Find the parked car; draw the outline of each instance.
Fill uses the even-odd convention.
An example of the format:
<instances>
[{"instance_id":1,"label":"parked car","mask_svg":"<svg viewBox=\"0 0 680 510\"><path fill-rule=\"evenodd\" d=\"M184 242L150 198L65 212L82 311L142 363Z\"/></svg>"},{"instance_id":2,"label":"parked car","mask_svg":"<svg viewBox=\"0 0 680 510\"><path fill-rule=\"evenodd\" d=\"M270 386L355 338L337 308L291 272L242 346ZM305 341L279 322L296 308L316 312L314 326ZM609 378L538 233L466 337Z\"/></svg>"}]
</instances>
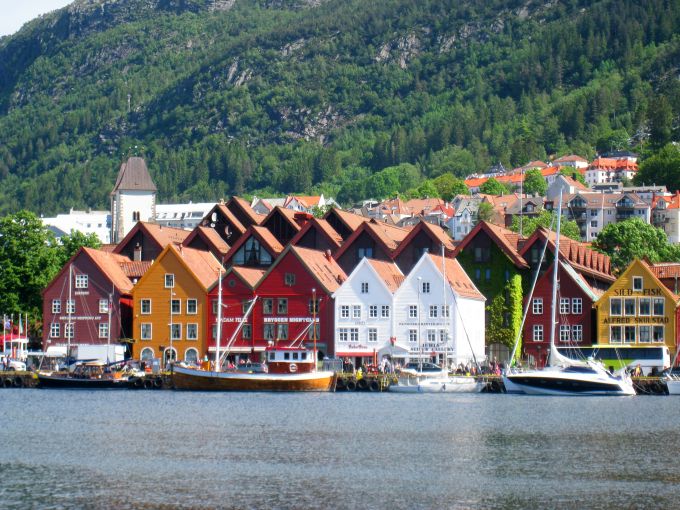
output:
<instances>
[{"instance_id":1,"label":"parked car","mask_svg":"<svg viewBox=\"0 0 680 510\"><path fill-rule=\"evenodd\" d=\"M0 369L8 371L26 371L26 363L19 360L8 358L3 357L0 364Z\"/></svg>"}]
</instances>

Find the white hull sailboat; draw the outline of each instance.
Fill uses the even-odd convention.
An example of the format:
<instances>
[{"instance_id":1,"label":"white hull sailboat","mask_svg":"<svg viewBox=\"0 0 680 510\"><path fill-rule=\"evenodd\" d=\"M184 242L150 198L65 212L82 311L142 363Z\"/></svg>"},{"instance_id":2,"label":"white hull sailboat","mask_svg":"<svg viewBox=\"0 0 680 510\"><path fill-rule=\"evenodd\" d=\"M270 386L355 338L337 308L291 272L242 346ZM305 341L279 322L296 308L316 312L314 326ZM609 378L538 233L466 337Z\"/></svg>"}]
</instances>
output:
<instances>
[{"instance_id":1,"label":"white hull sailboat","mask_svg":"<svg viewBox=\"0 0 680 510\"><path fill-rule=\"evenodd\" d=\"M547 367L540 369L523 371L510 368L503 374L503 381L507 393L516 393L532 395L570 395L627 396L636 394L630 377L624 373L620 376L616 376L606 370L602 364L594 360L573 360L559 353L555 345L557 286L557 279L559 263L559 247L562 197L560 192L558 203L556 239L555 248L555 257L553 265L553 282L551 310L550 350Z\"/></svg>"},{"instance_id":2,"label":"white hull sailboat","mask_svg":"<svg viewBox=\"0 0 680 510\"><path fill-rule=\"evenodd\" d=\"M484 387L484 383L471 376L449 376L443 372L441 375L427 376L420 376L413 374L402 373L398 379L398 383L394 385L390 386L390 391L398 393L478 393L482 391Z\"/></svg>"}]
</instances>

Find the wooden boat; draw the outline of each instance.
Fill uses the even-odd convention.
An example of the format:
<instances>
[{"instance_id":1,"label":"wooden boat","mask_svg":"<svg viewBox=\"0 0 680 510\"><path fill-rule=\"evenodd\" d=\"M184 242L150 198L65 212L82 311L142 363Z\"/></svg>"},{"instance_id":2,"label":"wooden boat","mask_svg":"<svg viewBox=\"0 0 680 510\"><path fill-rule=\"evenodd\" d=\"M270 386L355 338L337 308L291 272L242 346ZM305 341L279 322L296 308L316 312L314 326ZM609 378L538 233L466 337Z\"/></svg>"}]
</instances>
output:
<instances>
[{"instance_id":1,"label":"wooden boat","mask_svg":"<svg viewBox=\"0 0 680 510\"><path fill-rule=\"evenodd\" d=\"M128 388L129 382L129 377L116 371L106 371L107 364L99 361L90 361L77 364L72 373L60 372L38 372L39 387L44 388L67 388L90 389L124 389Z\"/></svg>"},{"instance_id":2,"label":"wooden boat","mask_svg":"<svg viewBox=\"0 0 680 510\"><path fill-rule=\"evenodd\" d=\"M206 370L174 366L172 370L173 388L180 390L215 391L277 391L281 392L308 391L328 392L335 390L336 380L336 372L328 371L316 371L316 361L313 353L304 348L278 347L265 350L267 364L266 371L256 371L239 368L223 371Z\"/></svg>"}]
</instances>

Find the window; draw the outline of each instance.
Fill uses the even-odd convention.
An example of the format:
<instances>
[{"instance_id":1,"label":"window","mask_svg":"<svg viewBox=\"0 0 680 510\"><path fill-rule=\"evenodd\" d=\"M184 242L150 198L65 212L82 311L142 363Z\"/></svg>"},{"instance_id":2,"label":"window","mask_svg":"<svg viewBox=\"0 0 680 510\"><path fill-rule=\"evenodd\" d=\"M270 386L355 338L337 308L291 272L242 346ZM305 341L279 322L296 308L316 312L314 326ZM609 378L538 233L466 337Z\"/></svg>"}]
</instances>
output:
<instances>
[{"instance_id":1,"label":"window","mask_svg":"<svg viewBox=\"0 0 680 510\"><path fill-rule=\"evenodd\" d=\"M174 274L165 274L165 280L164 278L165 288L174 288Z\"/></svg>"},{"instance_id":2,"label":"window","mask_svg":"<svg viewBox=\"0 0 680 510\"><path fill-rule=\"evenodd\" d=\"M413 343L417 342L417 330L414 329L410 329L409 332L409 342Z\"/></svg>"},{"instance_id":3,"label":"window","mask_svg":"<svg viewBox=\"0 0 680 510\"><path fill-rule=\"evenodd\" d=\"M640 299L639 297L639 315L644 316L650 316L651 314L651 299L649 298L645 298L641 297Z\"/></svg>"},{"instance_id":4,"label":"window","mask_svg":"<svg viewBox=\"0 0 680 510\"><path fill-rule=\"evenodd\" d=\"M279 340L287 340L288 338L288 324L280 324L282 323L278 324L277 332L277 336Z\"/></svg>"},{"instance_id":5,"label":"window","mask_svg":"<svg viewBox=\"0 0 680 510\"><path fill-rule=\"evenodd\" d=\"M582 342L583 340L583 326L579 324L572 326L572 340L575 342Z\"/></svg>"},{"instance_id":6,"label":"window","mask_svg":"<svg viewBox=\"0 0 680 510\"><path fill-rule=\"evenodd\" d=\"M633 279L633 290L639 292L643 290L643 278L641 277L634 276Z\"/></svg>"},{"instance_id":7,"label":"window","mask_svg":"<svg viewBox=\"0 0 680 510\"><path fill-rule=\"evenodd\" d=\"M598 224L597 220L593 220L592 222L591 220L591 227L597 227L598 225Z\"/></svg>"},{"instance_id":8,"label":"window","mask_svg":"<svg viewBox=\"0 0 680 510\"><path fill-rule=\"evenodd\" d=\"M578 314L578 315L582 314L582 298L572 298L572 314Z\"/></svg>"},{"instance_id":9,"label":"window","mask_svg":"<svg viewBox=\"0 0 680 510\"><path fill-rule=\"evenodd\" d=\"M79 274L75 276L75 288L78 289L87 289L88 287L88 275L84 274Z\"/></svg>"},{"instance_id":10,"label":"window","mask_svg":"<svg viewBox=\"0 0 680 510\"><path fill-rule=\"evenodd\" d=\"M316 339L318 340L320 337L320 325L319 323L315 323L312 327L310 327L308 331L307 338L312 341Z\"/></svg>"},{"instance_id":11,"label":"window","mask_svg":"<svg viewBox=\"0 0 680 510\"><path fill-rule=\"evenodd\" d=\"M217 326L218 325L214 324L211 326L211 330L212 338L215 339L217 338Z\"/></svg>"},{"instance_id":12,"label":"window","mask_svg":"<svg viewBox=\"0 0 680 510\"><path fill-rule=\"evenodd\" d=\"M635 326L624 326L624 341L627 343L634 343L636 338L636 330Z\"/></svg>"},{"instance_id":13,"label":"window","mask_svg":"<svg viewBox=\"0 0 680 510\"><path fill-rule=\"evenodd\" d=\"M152 338L152 324L150 323L142 323L141 325L140 336L142 340L151 340Z\"/></svg>"},{"instance_id":14,"label":"window","mask_svg":"<svg viewBox=\"0 0 680 510\"><path fill-rule=\"evenodd\" d=\"M430 293L430 282L424 281L423 280L421 291L422 289L422 293Z\"/></svg>"},{"instance_id":15,"label":"window","mask_svg":"<svg viewBox=\"0 0 680 510\"><path fill-rule=\"evenodd\" d=\"M50 326L50 337L53 338L58 338L60 335L60 324L58 323L52 323Z\"/></svg>"},{"instance_id":16,"label":"window","mask_svg":"<svg viewBox=\"0 0 680 510\"><path fill-rule=\"evenodd\" d=\"M358 328L351 328L349 329L350 337L350 342L354 342L355 343L359 341L359 332Z\"/></svg>"},{"instance_id":17,"label":"window","mask_svg":"<svg viewBox=\"0 0 680 510\"><path fill-rule=\"evenodd\" d=\"M543 299L541 298L534 298L532 302L532 313L538 315L543 314Z\"/></svg>"},{"instance_id":18,"label":"window","mask_svg":"<svg viewBox=\"0 0 680 510\"><path fill-rule=\"evenodd\" d=\"M107 299L100 299L99 302L99 313L104 314L104 313L108 313L109 309L109 300Z\"/></svg>"},{"instance_id":19,"label":"window","mask_svg":"<svg viewBox=\"0 0 680 510\"><path fill-rule=\"evenodd\" d=\"M185 361L193 364L197 363L198 359L198 351L194 348L190 348L185 351Z\"/></svg>"},{"instance_id":20,"label":"window","mask_svg":"<svg viewBox=\"0 0 680 510\"><path fill-rule=\"evenodd\" d=\"M186 313L192 315L197 314L197 299L187 299L186 304Z\"/></svg>"},{"instance_id":21,"label":"window","mask_svg":"<svg viewBox=\"0 0 680 510\"><path fill-rule=\"evenodd\" d=\"M320 300L321 299L318 298L314 299L309 299L308 305L308 309L310 314L315 314L319 312L319 304Z\"/></svg>"},{"instance_id":22,"label":"window","mask_svg":"<svg viewBox=\"0 0 680 510\"><path fill-rule=\"evenodd\" d=\"M186 339L189 340L197 340L198 338L198 324L196 323L188 323L186 327Z\"/></svg>"},{"instance_id":23,"label":"window","mask_svg":"<svg viewBox=\"0 0 680 510\"><path fill-rule=\"evenodd\" d=\"M57 314L61 313L61 301L59 300L53 300L52 303L52 312L53 314Z\"/></svg>"},{"instance_id":24,"label":"window","mask_svg":"<svg viewBox=\"0 0 680 510\"><path fill-rule=\"evenodd\" d=\"M280 315L286 315L288 312L288 299L286 298L279 298L277 302L277 314Z\"/></svg>"},{"instance_id":25,"label":"window","mask_svg":"<svg viewBox=\"0 0 680 510\"><path fill-rule=\"evenodd\" d=\"M417 318L418 316L418 310L417 305L409 305L409 318Z\"/></svg>"},{"instance_id":26,"label":"window","mask_svg":"<svg viewBox=\"0 0 680 510\"><path fill-rule=\"evenodd\" d=\"M375 328L369 328L368 331L368 342L372 342L373 343L377 342L377 329Z\"/></svg>"},{"instance_id":27,"label":"window","mask_svg":"<svg viewBox=\"0 0 680 510\"><path fill-rule=\"evenodd\" d=\"M438 306L436 305L429 305L429 318L437 318L438 316Z\"/></svg>"},{"instance_id":28,"label":"window","mask_svg":"<svg viewBox=\"0 0 680 510\"><path fill-rule=\"evenodd\" d=\"M358 248L358 258L361 259L365 257L368 258L372 258L373 251L371 247L367 247L365 248Z\"/></svg>"},{"instance_id":29,"label":"window","mask_svg":"<svg viewBox=\"0 0 680 510\"><path fill-rule=\"evenodd\" d=\"M65 337L68 338L74 338L74 334L75 326L72 322L71 324L66 324L64 330L65 328Z\"/></svg>"},{"instance_id":30,"label":"window","mask_svg":"<svg viewBox=\"0 0 680 510\"><path fill-rule=\"evenodd\" d=\"M475 280L479 281L481 278L481 269L477 268L475 270L474 276Z\"/></svg>"},{"instance_id":31,"label":"window","mask_svg":"<svg viewBox=\"0 0 680 510\"><path fill-rule=\"evenodd\" d=\"M367 294L369 291L369 286L368 282L362 282L361 285L361 293L363 294Z\"/></svg>"},{"instance_id":32,"label":"window","mask_svg":"<svg viewBox=\"0 0 680 510\"><path fill-rule=\"evenodd\" d=\"M271 298L264 298L263 301L263 314L272 314L273 312L273 299Z\"/></svg>"},{"instance_id":33,"label":"window","mask_svg":"<svg viewBox=\"0 0 680 510\"><path fill-rule=\"evenodd\" d=\"M376 305L369 305L369 318L377 318L378 316L378 306Z\"/></svg>"},{"instance_id":34,"label":"window","mask_svg":"<svg viewBox=\"0 0 680 510\"><path fill-rule=\"evenodd\" d=\"M482 248L480 247L475 247L474 250L474 261L477 262L481 262L483 261L482 254Z\"/></svg>"},{"instance_id":35,"label":"window","mask_svg":"<svg viewBox=\"0 0 680 510\"><path fill-rule=\"evenodd\" d=\"M486 269L485 270L485 278L488 282L491 278L491 270L492 269L488 268Z\"/></svg>"},{"instance_id":36,"label":"window","mask_svg":"<svg viewBox=\"0 0 680 510\"><path fill-rule=\"evenodd\" d=\"M639 342L642 343L649 343L651 340L651 326L639 326L638 330Z\"/></svg>"},{"instance_id":37,"label":"window","mask_svg":"<svg viewBox=\"0 0 680 510\"><path fill-rule=\"evenodd\" d=\"M570 310L570 299L568 298L560 298L560 314L569 314Z\"/></svg>"},{"instance_id":38,"label":"window","mask_svg":"<svg viewBox=\"0 0 680 510\"><path fill-rule=\"evenodd\" d=\"M340 317L344 319L348 319L350 316L350 309L349 305L341 305L340 308Z\"/></svg>"},{"instance_id":39,"label":"window","mask_svg":"<svg viewBox=\"0 0 680 510\"><path fill-rule=\"evenodd\" d=\"M352 308L352 317L355 319L360 319L361 317L361 305L353 305Z\"/></svg>"},{"instance_id":40,"label":"window","mask_svg":"<svg viewBox=\"0 0 680 510\"><path fill-rule=\"evenodd\" d=\"M441 308L441 316L444 318L449 318L450 316L450 307L446 305L442 305Z\"/></svg>"},{"instance_id":41,"label":"window","mask_svg":"<svg viewBox=\"0 0 680 510\"><path fill-rule=\"evenodd\" d=\"M543 325L534 325L533 328L533 334L532 338L534 342L542 342L543 340Z\"/></svg>"},{"instance_id":42,"label":"window","mask_svg":"<svg viewBox=\"0 0 680 510\"><path fill-rule=\"evenodd\" d=\"M664 305L665 299L663 298L653 298L653 315L656 316L663 316L664 314Z\"/></svg>"},{"instance_id":43,"label":"window","mask_svg":"<svg viewBox=\"0 0 680 510\"><path fill-rule=\"evenodd\" d=\"M570 338L570 326L568 325L560 325L560 329L559 333L561 342L569 342Z\"/></svg>"},{"instance_id":44,"label":"window","mask_svg":"<svg viewBox=\"0 0 680 510\"><path fill-rule=\"evenodd\" d=\"M217 315L218 311L218 301L216 300L212 300L212 311L213 315Z\"/></svg>"},{"instance_id":45,"label":"window","mask_svg":"<svg viewBox=\"0 0 680 510\"><path fill-rule=\"evenodd\" d=\"M146 315L151 314L151 299L142 299L140 302L141 315L142 314Z\"/></svg>"},{"instance_id":46,"label":"window","mask_svg":"<svg viewBox=\"0 0 680 510\"><path fill-rule=\"evenodd\" d=\"M443 329L440 329L439 332L439 343L442 344L446 344L447 342L447 334L448 336L447 330Z\"/></svg>"},{"instance_id":47,"label":"window","mask_svg":"<svg viewBox=\"0 0 680 510\"><path fill-rule=\"evenodd\" d=\"M621 326L610 326L610 343L621 343L622 341L622 330Z\"/></svg>"},{"instance_id":48,"label":"window","mask_svg":"<svg viewBox=\"0 0 680 510\"><path fill-rule=\"evenodd\" d=\"M381 317L384 318L389 318L390 316L390 306L388 305L382 305L381 308Z\"/></svg>"},{"instance_id":49,"label":"window","mask_svg":"<svg viewBox=\"0 0 680 510\"><path fill-rule=\"evenodd\" d=\"M171 328L172 334L172 340L181 340L182 336L182 325L177 323L173 323Z\"/></svg>"},{"instance_id":50,"label":"window","mask_svg":"<svg viewBox=\"0 0 680 510\"><path fill-rule=\"evenodd\" d=\"M436 330L432 329L428 329L427 332L427 342L430 344L434 344L436 341Z\"/></svg>"},{"instance_id":51,"label":"window","mask_svg":"<svg viewBox=\"0 0 680 510\"><path fill-rule=\"evenodd\" d=\"M270 324L264 324L263 331L263 335L265 340L274 340L275 336L275 324L268 323Z\"/></svg>"},{"instance_id":52,"label":"window","mask_svg":"<svg viewBox=\"0 0 680 510\"><path fill-rule=\"evenodd\" d=\"M339 341L342 342L347 342L348 340L348 329L346 328L340 328L339 331Z\"/></svg>"},{"instance_id":53,"label":"window","mask_svg":"<svg viewBox=\"0 0 680 510\"><path fill-rule=\"evenodd\" d=\"M294 286L295 284L296 278L294 273L285 273L284 278L284 284L287 286Z\"/></svg>"},{"instance_id":54,"label":"window","mask_svg":"<svg viewBox=\"0 0 680 510\"><path fill-rule=\"evenodd\" d=\"M108 323L99 323L98 328L98 337L101 338L108 338L108 333L109 329L108 327Z\"/></svg>"},{"instance_id":55,"label":"window","mask_svg":"<svg viewBox=\"0 0 680 510\"><path fill-rule=\"evenodd\" d=\"M66 303L66 313L68 314L72 314L76 313L76 311L75 300L67 300Z\"/></svg>"},{"instance_id":56,"label":"window","mask_svg":"<svg viewBox=\"0 0 680 510\"><path fill-rule=\"evenodd\" d=\"M620 316L622 311L621 306L621 298L610 298L610 315L613 315Z\"/></svg>"},{"instance_id":57,"label":"window","mask_svg":"<svg viewBox=\"0 0 680 510\"><path fill-rule=\"evenodd\" d=\"M173 315L177 315L181 313L181 300L179 299L172 299L171 302L171 312Z\"/></svg>"},{"instance_id":58,"label":"window","mask_svg":"<svg viewBox=\"0 0 680 510\"><path fill-rule=\"evenodd\" d=\"M664 342L664 326L658 325L654 325L652 331L652 341L655 342Z\"/></svg>"},{"instance_id":59,"label":"window","mask_svg":"<svg viewBox=\"0 0 680 510\"><path fill-rule=\"evenodd\" d=\"M242 300L241 302L242 314L245 314L250 306L251 302L250 300Z\"/></svg>"},{"instance_id":60,"label":"window","mask_svg":"<svg viewBox=\"0 0 680 510\"><path fill-rule=\"evenodd\" d=\"M634 298L624 298L624 315L628 316L632 316L635 315L636 309L636 299Z\"/></svg>"},{"instance_id":61,"label":"window","mask_svg":"<svg viewBox=\"0 0 680 510\"><path fill-rule=\"evenodd\" d=\"M252 337L252 326L249 324L244 324L242 328L241 333L242 339L247 340L251 339Z\"/></svg>"}]
</instances>

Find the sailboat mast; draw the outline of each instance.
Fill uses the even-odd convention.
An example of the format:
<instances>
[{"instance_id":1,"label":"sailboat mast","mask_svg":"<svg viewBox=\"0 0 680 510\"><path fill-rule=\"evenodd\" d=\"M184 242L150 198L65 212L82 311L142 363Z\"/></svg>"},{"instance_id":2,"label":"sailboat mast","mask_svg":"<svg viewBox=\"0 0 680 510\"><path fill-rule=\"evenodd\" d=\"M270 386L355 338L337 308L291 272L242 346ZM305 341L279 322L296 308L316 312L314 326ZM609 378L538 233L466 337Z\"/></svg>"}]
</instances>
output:
<instances>
[{"instance_id":1,"label":"sailboat mast","mask_svg":"<svg viewBox=\"0 0 680 510\"><path fill-rule=\"evenodd\" d=\"M112 299L112 294L109 294L108 305L108 316L107 339L107 362L109 362L110 349L111 327L112 302L113 298ZM116 361L115 356L114 357L114 361Z\"/></svg>"},{"instance_id":2,"label":"sailboat mast","mask_svg":"<svg viewBox=\"0 0 680 510\"><path fill-rule=\"evenodd\" d=\"M67 306L68 316L68 322L66 334L67 340L67 352L66 350L67 365L69 364L68 359L70 355L71 341L71 335L73 334L72 323L72 315L73 311L72 294L73 268L72 264L69 267L69 290Z\"/></svg>"},{"instance_id":3,"label":"sailboat mast","mask_svg":"<svg viewBox=\"0 0 680 510\"><path fill-rule=\"evenodd\" d=\"M219 270L218 285L218 298L217 323L216 342L215 365L215 371L218 372L220 371L221 360L220 353L221 332L222 326L222 268L221 265Z\"/></svg>"},{"instance_id":4,"label":"sailboat mast","mask_svg":"<svg viewBox=\"0 0 680 510\"><path fill-rule=\"evenodd\" d=\"M551 359L555 359L554 351L556 351L555 342L556 318L556 306L558 286L557 281L558 275L559 255L561 216L562 193L560 190L558 201L558 203L555 250L553 266L551 314L550 346L550 350L548 362L549 364Z\"/></svg>"},{"instance_id":5,"label":"sailboat mast","mask_svg":"<svg viewBox=\"0 0 680 510\"><path fill-rule=\"evenodd\" d=\"M449 329L452 321L446 319L451 315L448 313L447 300L447 284L448 280L446 276L445 248L443 242L441 246L442 261L443 287L443 307L442 314L444 318L445 329L444 342L444 360L443 367L447 374L449 365L448 360Z\"/></svg>"}]
</instances>

